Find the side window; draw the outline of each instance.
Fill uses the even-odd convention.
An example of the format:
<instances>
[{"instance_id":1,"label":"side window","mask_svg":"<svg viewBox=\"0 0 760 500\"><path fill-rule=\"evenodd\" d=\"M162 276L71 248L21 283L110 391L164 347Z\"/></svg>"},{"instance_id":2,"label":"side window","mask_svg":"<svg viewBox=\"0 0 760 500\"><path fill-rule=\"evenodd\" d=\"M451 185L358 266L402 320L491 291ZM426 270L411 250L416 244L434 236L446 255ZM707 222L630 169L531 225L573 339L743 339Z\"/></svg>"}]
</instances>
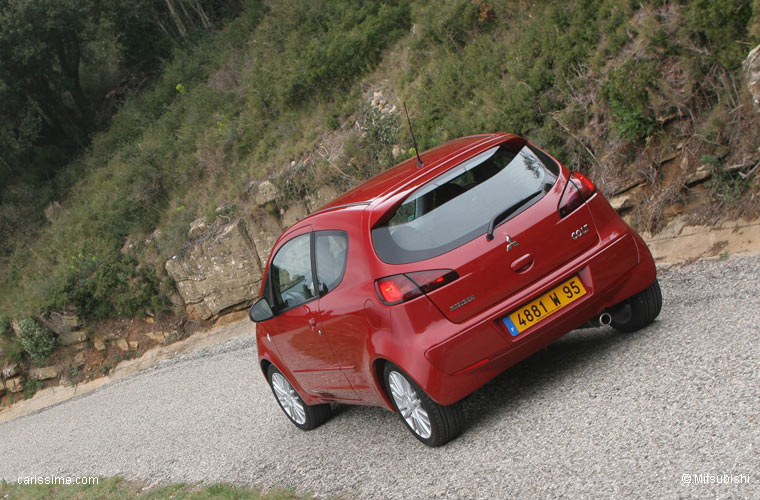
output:
<instances>
[{"instance_id":1,"label":"side window","mask_svg":"<svg viewBox=\"0 0 760 500\"><path fill-rule=\"evenodd\" d=\"M271 295L271 303L273 310L277 312L297 306L310 300L317 295L313 285L310 243L311 234L307 233L296 237L284 244L274 257L270 270L268 291Z\"/></svg>"},{"instance_id":2,"label":"side window","mask_svg":"<svg viewBox=\"0 0 760 500\"><path fill-rule=\"evenodd\" d=\"M346 268L348 240L347 234L342 231L319 231L315 233L316 266L319 285L320 295L325 295L331 291L340 284Z\"/></svg>"}]
</instances>

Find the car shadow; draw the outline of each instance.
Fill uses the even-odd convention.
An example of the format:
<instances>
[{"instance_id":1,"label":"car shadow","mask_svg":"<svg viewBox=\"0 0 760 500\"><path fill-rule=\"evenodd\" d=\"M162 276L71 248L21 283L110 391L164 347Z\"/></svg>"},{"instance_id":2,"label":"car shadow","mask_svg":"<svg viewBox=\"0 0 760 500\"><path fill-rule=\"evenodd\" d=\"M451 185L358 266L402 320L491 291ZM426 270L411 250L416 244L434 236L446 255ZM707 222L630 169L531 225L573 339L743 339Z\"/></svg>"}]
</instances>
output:
<instances>
[{"instance_id":1,"label":"car shadow","mask_svg":"<svg viewBox=\"0 0 760 500\"><path fill-rule=\"evenodd\" d=\"M637 341L638 335L644 335L653 325L635 334L623 334L609 327L588 328L575 330L504 372L461 401L466 417L465 433L472 429L484 424L493 416L519 411L524 402L529 401L539 393L559 386L568 377L582 377L585 370L590 368L591 363L606 352ZM341 404L332 404L332 421L339 421L350 415L362 414L362 420L369 418L379 419L385 423L394 420L398 417L377 407L358 406Z\"/></svg>"},{"instance_id":2,"label":"car shadow","mask_svg":"<svg viewBox=\"0 0 760 500\"><path fill-rule=\"evenodd\" d=\"M593 360L606 352L637 340L637 334L624 334L608 327L600 327L572 331L565 336L507 370L461 401L467 420L467 429L476 427L493 415L517 410L523 402L534 398L536 394L558 385L568 377L580 376Z\"/></svg>"}]
</instances>

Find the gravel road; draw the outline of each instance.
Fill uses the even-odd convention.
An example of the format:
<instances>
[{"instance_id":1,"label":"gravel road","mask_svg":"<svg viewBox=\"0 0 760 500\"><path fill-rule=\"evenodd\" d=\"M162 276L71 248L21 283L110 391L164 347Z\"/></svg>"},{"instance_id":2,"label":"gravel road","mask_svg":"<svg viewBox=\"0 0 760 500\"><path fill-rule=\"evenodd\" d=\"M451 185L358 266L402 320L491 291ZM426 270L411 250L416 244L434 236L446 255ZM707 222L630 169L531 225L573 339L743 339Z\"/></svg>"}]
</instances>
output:
<instances>
[{"instance_id":1,"label":"gravel road","mask_svg":"<svg viewBox=\"0 0 760 500\"><path fill-rule=\"evenodd\" d=\"M321 498L395 499L608 498L760 498L760 256L744 256L674 267L660 272L665 305L657 323L635 334L618 334L608 327L576 331L492 381L464 402L469 426L459 439L440 449L427 449L411 436L397 416L379 408L343 407L327 424L307 434L298 430L283 416L255 363L255 343L246 321L229 326L241 332L237 339L186 355L61 404L0 425L0 478L12 481L24 476L123 476L152 483L170 481L245 483L262 487L293 487ZM701 476L712 483L697 484Z\"/></svg>"}]
</instances>

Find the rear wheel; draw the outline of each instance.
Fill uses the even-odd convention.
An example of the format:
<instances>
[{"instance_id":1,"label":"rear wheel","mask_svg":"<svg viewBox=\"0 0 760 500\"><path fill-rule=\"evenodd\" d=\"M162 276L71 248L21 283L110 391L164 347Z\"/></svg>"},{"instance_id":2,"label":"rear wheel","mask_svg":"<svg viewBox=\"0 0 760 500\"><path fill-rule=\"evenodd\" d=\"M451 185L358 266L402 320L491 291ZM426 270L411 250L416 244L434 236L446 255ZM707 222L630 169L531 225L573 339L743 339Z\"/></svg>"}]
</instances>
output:
<instances>
[{"instance_id":1,"label":"rear wheel","mask_svg":"<svg viewBox=\"0 0 760 500\"><path fill-rule=\"evenodd\" d=\"M659 284L656 279L653 284L625 301L609 309L609 313L612 315L611 326L617 330L623 332L632 332L640 329L648 325L657 317L661 310L663 300Z\"/></svg>"},{"instance_id":2,"label":"rear wheel","mask_svg":"<svg viewBox=\"0 0 760 500\"><path fill-rule=\"evenodd\" d=\"M464 415L460 404L446 406L440 405L434 401L413 381L397 367L391 364L386 364L384 372L385 383L392 400L401 418L417 439L428 446L435 447L445 444L459 435L464 427Z\"/></svg>"},{"instance_id":3,"label":"rear wheel","mask_svg":"<svg viewBox=\"0 0 760 500\"><path fill-rule=\"evenodd\" d=\"M330 404L311 405L307 405L298 394L287 379L274 365L270 365L268 372L268 377L270 385L277 401L282 410L295 425L303 430L310 430L316 428L327 420L331 413Z\"/></svg>"}]
</instances>

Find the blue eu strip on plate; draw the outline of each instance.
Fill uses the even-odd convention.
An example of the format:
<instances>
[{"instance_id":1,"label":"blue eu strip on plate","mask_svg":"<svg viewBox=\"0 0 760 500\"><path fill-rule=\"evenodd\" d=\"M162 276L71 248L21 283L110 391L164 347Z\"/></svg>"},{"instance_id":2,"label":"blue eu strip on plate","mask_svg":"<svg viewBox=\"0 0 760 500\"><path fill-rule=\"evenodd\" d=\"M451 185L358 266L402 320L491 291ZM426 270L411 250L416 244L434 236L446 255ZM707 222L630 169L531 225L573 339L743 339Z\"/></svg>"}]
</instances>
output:
<instances>
[{"instance_id":1,"label":"blue eu strip on plate","mask_svg":"<svg viewBox=\"0 0 760 500\"><path fill-rule=\"evenodd\" d=\"M511 319L508 316L503 319L504 323L507 328L512 336L516 336L520 333L519 331Z\"/></svg>"}]
</instances>

